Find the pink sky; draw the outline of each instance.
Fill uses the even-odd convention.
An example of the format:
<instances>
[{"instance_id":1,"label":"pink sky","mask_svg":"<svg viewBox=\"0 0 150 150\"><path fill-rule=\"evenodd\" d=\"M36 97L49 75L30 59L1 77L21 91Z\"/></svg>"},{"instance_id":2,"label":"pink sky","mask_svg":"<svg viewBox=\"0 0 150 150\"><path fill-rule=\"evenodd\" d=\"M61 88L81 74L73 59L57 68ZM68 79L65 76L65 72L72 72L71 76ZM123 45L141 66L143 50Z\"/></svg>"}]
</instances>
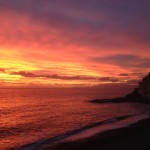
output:
<instances>
[{"instance_id":1,"label":"pink sky","mask_svg":"<svg viewBox=\"0 0 150 150\"><path fill-rule=\"evenodd\" d=\"M136 84L150 69L150 54L149 50L150 46L150 19L149 21L150 13L148 6L149 6L150 2L146 0L141 1L137 0L128 1L130 0L117 0L113 1L109 0L102 1L96 0L81 0L80 2L71 0L48 0L28 0L24 1L16 0L0 0L0 67L0 85L5 86L78 86L88 86L109 83L119 83Z\"/></svg>"}]
</instances>

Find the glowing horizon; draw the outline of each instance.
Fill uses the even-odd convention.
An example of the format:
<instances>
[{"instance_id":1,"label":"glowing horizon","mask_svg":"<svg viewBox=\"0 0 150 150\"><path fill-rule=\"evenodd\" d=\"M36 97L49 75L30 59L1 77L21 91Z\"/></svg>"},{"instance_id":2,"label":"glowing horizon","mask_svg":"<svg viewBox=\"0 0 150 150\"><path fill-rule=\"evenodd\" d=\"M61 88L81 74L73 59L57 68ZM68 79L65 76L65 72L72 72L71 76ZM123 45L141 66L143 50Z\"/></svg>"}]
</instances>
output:
<instances>
[{"instance_id":1,"label":"glowing horizon","mask_svg":"<svg viewBox=\"0 0 150 150\"><path fill-rule=\"evenodd\" d=\"M40 0L37 2L34 0L30 0L22 1L16 0L12 2L11 0L0 0L0 54L0 86L28 86L26 87L34 86L91 86L108 83L119 83L136 84L150 69L150 58L149 54L150 42L149 32L150 28L150 23L149 19L150 15L148 6L149 2L147 1L132 1L132 3L128 0L122 2L118 0L114 2L109 0L105 1L104 0L100 1L96 0L91 1L87 0L82 0L79 2L67 0L65 1Z\"/></svg>"}]
</instances>

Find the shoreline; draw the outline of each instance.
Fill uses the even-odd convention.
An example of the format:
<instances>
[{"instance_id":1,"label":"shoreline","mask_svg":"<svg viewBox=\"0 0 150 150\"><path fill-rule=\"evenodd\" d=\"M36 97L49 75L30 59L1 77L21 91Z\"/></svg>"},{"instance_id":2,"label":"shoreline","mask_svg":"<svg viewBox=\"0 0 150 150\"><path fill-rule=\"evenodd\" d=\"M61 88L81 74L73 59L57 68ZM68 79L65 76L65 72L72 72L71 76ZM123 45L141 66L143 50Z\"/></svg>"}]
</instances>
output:
<instances>
[{"instance_id":1,"label":"shoreline","mask_svg":"<svg viewBox=\"0 0 150 150\"><path fill-rule=\"evenodd\" d=\"M96 140L97 144L95 146L97 147L91 149L94 150L98 147L100 149L102 145L104 146L110 144L109 142L105 144L102 142L104 137L105 137L106 142L110 140L109 136L108 138L104 136L106 135L108 136L108 135L113 137L116 133L122 136L122 132L120 133L121 130L127 129L133 126L135 127L142 123L144 120L148 120L149 122L149 127L150 125L150 112L147 112L147 116L146 117L145 113L140 115L140 118L138 114L134 116L130 116L130 117L123 119L124 118L120 118L120 120L108 123L107 125L107 123L101 126L97 126L84 131L71 136L59 142L55 143L52 145L46 145L40 148L40 150L73 150L77 149L81 150L87 145L92 144L92 148L93 147L95 142L91 142ZM88 150L88 147L84 148ZM146 126L146 123L145 125L142 126ZM113 131L113 135L112 133ZM128 136L130 136L129 134ZM111 150L113 150L112 148Z\"/></svg>"},{"instance_id":2,"label":"shoreline","mask_svg":"<svg viewBox=\"0 0 150 150\"><path fill-rule=\"evenodd\" d=\"M110 128L109 124L115 124L117 122L132 118L132 117L136 117L138 115L143 114L145 113L140 113L132 115L127 115L119 116L117 117L104 120L90 124L87 124L87 125L80 128L75 129L59 135L57 135L53 137L48 138L44 140L40 140L35 142L24 145L17 149L20 150L36 150L40 148L42 148L46 146L50 146L61 143L67 140L69 140L77 136L77 139L79 136L79 140L82 136L88 137L97 133L101 131L102 130L109 130ZM114 128L114 126L111 127ZM127 126L126 124L125 126Z\"/></svg>"},{"instance_id":3,"label":"shoreline","mask_svg":"<svg viewBox=\"0 0 150 150\"><path fill-rule=\"evenodd\" d=\"M81 141L85 141L88 143L87 139L94 138L99 134L103 134L105 132L111 132L112 130L116 130L116 131L121 128L125 128L131 125L132 124L137 124L135 123L147 119L145 118L149 118L150 120L150 111L148 110L136 114L130 115L126 115L120 116L113 118L108 119L90 124L81 128L76 129L50 138L41 140L31 143L22 146L17 150L68 150L66 149L72 150L69 148L75 145L70 143L79 143L79 145ZM61 145L65 145L65 147L63 146Z\"/></svg>"},{"instance_id":4,"label":"shoreline","mask_svg":"<svg viewBox=\"0 0 150 150\"><path fill-rule=\"evenodd\" d=\"M70 144L72 148L72 144L70 143L77 143L81 141L87 141L87 143L88 143L87 139L94 138L95 138L95 136L99 134L103 134L103 132L108 132L112 130L116 130L117 131L118 129L127 127L131 125L132 124L136 124L136 122L149 118L150 120L150 111L149 109L146 111L144 111L136 114L130 115L116 116L118 117L111 118L93 123L91 124L86 124L88 125L81 127L83 128L78 128L56 136L44 139L41 139L32 143L27 144L23 145L20 147L16 148L16 150L67 150L70 146ZM65 143L65 149L64 146L61 147L60 145L64 145ZM144 116L147 115L147 117Z\"/></svg>"},{"instance_id":5,"label":"shoreline","mask_svg":"<svg viewBox=\"0 0 150 150\"><path fill-rule=\"evenodd\" d=\"M140 120L142 120L146 118L149 118L150 110L146 111L131 115L128 115L118 116L114 118L111 118L97 122L81 127L83 128L78 128L62 134L56 136L41 140L36 141L32 143L26 144L21 146L20 149L18 146L18 150L45 150L45 147L49 147L50 150L51 150L51 147L62 144L63 143L69 143L73 141L75 141L73 142L79 141L82 139L87 139L91 137L96 135L97 134L105 132L103 131L108 131L120 128L126 127Z\"/></svg>"},{"instance_id":6,"label":"shoreline","mask_svg":"<svg viewBox=\"0 0 150 150\"><path fill-rule=\"evenodd\" d=\"M139 121L128 126L110 130L95 134L95 135L85 138L75 141L68 141L60 143L56 145L46 147L41 149L42 150L85 150L83 149L90 150L100 150L98 149L105 150L146 150L150 149L150 141L149 143L150 135L150 118L146 118Z\"/></svg>"}]
</instances>

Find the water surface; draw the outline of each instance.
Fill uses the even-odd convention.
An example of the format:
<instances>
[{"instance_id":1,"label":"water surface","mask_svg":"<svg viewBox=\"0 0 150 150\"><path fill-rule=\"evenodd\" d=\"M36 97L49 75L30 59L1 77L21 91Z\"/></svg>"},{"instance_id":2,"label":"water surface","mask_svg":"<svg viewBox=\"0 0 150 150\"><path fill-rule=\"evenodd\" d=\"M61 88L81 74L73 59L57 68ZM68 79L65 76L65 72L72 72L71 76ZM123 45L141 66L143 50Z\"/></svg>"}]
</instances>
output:
<instances>
[{"instance_id":1,"label":"water surface","mask_svg":"<svg viewBox=\"0 0 150 150\"><path fill-rule=\"evenodd\" d=\"M93 90L93 92L90 88L84 89L70 89L68 88L64 89L55 89L0 89L0 150L6 150L12 148L18 148L25 144L32 143L39 140L49 138L72 130L77 129L92 123L124 115L132 115L138 113L143 112L149 109L149 106L145 105L129 103L115 104L93 104L86 101L96 98L101 98L121 96L119 95L123 94L119 92L114 94L110 91L104 90Z\"/></svg>"}]
</instances>

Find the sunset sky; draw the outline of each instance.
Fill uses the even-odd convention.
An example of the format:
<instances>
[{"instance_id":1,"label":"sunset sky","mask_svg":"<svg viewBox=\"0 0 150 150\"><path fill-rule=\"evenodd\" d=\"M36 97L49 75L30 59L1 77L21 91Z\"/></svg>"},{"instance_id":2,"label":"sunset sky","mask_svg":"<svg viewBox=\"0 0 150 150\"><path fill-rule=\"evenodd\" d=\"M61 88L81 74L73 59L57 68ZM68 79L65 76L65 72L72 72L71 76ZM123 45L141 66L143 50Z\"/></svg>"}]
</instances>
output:
<instances>
[{"instance_id":1,"label":"sunset sky","mask_svg":"<svg viewBox=\"0 0 150 150\"><path fill-rule=\"evenodd\" d=\"M52 86L90 86L108 83L119 83L134 84L146 74L150 71L150 0L0 0L0 86L17 86L21 87Z\"/></svg>"}]
</instances>

